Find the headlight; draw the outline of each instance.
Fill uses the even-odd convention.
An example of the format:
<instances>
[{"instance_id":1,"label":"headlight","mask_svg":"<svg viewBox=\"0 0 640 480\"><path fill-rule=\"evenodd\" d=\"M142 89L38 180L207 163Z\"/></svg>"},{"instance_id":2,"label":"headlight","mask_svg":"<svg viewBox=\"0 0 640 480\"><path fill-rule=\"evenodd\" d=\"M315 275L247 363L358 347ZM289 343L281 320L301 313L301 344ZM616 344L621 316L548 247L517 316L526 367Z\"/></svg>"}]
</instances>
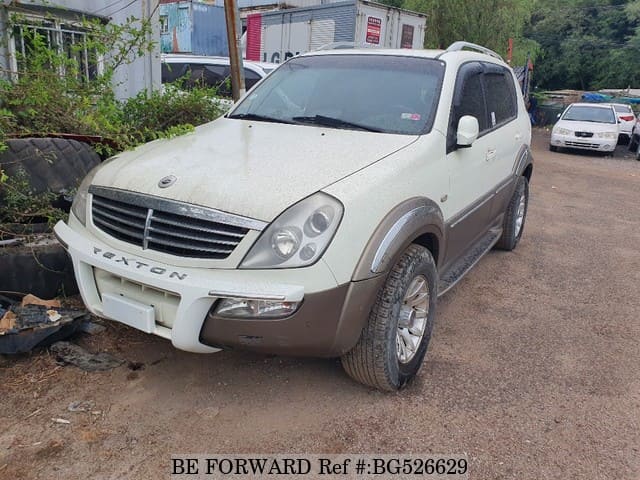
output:
<instances>
[{"instance_id":1,"label":"headlight","mask_svg":"<svg viewBox=\"0 0 640 480\"><path fill-rule=\"evenodd\" d=\"M81 223L86 227L87 204L88 190L98 170L104 163L93 168L85 177L78 188L73 200L71 210Z\"/></svg>"},{"instance_id":2,"label":"headlight","mask_svg":"<svg viewBox=\"0 0 640 480\"><path fill-rule=\"evenodd\" d=\"M564 128L560 127L556 129L556 133L560 135L571 135L573 132L571 130Z\"/></svg>"},{"instance_id":3,"label":"headlight","mask_svg":"<svg viewBox=\"0 0 640 480\"><path fill-rule=\"evenodd\" d=\"M597 132L596 135L599 138L609 139L613 140L618 138L618 133L616 132Z\"/></svg>"},{"instance_id":4,"label":"headlight","mask_svg":"<svg viewBox=\"0 0 640 480\"><path fill-rule=\"evenodd\" d=\"M231 318L280 318L290 316L298 309L300 302L293 302L273 301L257 299L224 298L218 302L214 309L210 311L209 315Z\"/></svg>"},{"instance_id":5,"label":"headlight","mask_svg":"<svg viewBox=\"0 0 640 480\"><path fill-rule=\"evenodd\" d=\"M241 263L240 268L291 268L307 266L316 262L326 250L336 231L343 215L343 206L338 200L322 192L318 192L294 205L284 212L266 228Z\"/></svg>"}]
</instances>

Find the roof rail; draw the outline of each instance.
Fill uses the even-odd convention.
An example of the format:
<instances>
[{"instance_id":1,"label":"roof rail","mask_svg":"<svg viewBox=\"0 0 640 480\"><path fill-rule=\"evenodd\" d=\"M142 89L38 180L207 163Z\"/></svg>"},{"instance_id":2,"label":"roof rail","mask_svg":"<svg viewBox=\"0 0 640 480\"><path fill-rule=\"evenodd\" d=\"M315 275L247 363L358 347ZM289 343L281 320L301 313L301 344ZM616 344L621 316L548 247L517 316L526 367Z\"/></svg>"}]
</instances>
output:
<instances>
[{"instance_id":1,"label":"roof rail","mask_svg":"<svg viewBox=\"0 0 640 480\"><path fill-rule=\"evenodd\" d=\"M462 51L464 48L468 49L473 50L489 55L498 59L504 62L503 58L495 52L485 47L472 43L464 41L458 41L451 44L446 50L446 52Z\"/></svg>"}]
</instances>

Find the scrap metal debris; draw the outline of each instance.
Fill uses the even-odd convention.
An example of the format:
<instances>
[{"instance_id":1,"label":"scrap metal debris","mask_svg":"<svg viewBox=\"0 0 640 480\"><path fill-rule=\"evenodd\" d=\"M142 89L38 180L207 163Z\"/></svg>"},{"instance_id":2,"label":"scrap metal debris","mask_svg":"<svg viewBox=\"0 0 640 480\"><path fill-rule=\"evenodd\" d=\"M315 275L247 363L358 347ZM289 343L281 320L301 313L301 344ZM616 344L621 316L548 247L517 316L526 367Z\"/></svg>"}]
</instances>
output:
<instances>
[{"instance_id":1,"label":"scrap metal debris","mask_svg":"<svg viewBox=\"0 0 640 480\"><path fill-rule=\"evenodd\" d=\"M113 369L125 363L124 361L104 352L95 354L90 353L78 345L64 341L54 343L49 350L56 355L56 359L62 363L74 365L85 371L103 371Z\"/></svg>"},{"instance_id":2,"label":"scrap metal debris","mask_svg":"<svg viewBox=\"0 0 640 480\"><path fill-rule=\"evenodd\" d=\"M15 354L28 352L37 346L45 346L62 339L66 338L76 332L82 323L90 317L87 309L71 308L62 308L59 300L44 300L32 295L26 295L20 302L0 295L0 354Z\"/></svg>"},{"instance_id":3,"label":"scrap metal debris","mask_svg":"<svg viewBox=\"0 0 640 480\"><path fill-rule=\"evenodd\" d=\"M94 401L72 401L67 408L68 411L73 412L91 412L94 407Z\"/></svg>"}]
</instances>

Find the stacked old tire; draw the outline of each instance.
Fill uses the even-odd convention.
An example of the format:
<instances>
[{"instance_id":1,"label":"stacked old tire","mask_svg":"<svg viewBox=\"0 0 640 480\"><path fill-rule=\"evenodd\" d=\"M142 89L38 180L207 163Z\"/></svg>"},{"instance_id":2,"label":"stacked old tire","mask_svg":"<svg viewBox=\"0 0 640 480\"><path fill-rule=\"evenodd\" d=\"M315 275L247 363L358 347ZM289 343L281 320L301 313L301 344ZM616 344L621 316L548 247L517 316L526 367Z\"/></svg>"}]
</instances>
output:
<instances>
[{"instance_id":1,"label":"stacked old tire","mask_svg":"<svg viewBox=\"0 0 640 480\"><path fill-rule=\"evenodd\" d=\"M83 178L92 168L100 163L100 158L88 143L66 138L25 138L6 140L7 149L0 154L0 166L10 178L21 171L25 173L32 192L37 194L49 191L62 196L76 189ZM50 233L47 224L24 225L24 232L33 234L37 241L30 241L31 235L26 235L26 241L16 246L0 246L0 292L11 292L21 294L31 293L43 298L51 298L57 295L78 293L71 262L66 252Z\"/></svg>"}]
</instances>

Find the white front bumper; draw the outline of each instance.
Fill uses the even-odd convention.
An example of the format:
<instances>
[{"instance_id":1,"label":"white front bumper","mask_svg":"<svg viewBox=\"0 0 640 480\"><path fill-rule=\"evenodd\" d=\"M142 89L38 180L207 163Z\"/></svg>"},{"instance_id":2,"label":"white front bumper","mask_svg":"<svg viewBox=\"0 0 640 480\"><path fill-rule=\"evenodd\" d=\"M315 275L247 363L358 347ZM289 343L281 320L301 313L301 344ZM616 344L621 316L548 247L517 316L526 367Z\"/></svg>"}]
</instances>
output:
<instances>
[{"instance_id":1,"label":"white front bumper","mask_svg":"<svg viewBox=\"0 0 640 480\"><path fill-rule=\"evenodd\" d=\"M611 152L615 150L617 143L617 139L611 139L599 138L594 135L594 137L587 138L581 137L577 137L573 134L567 135L563 135L555 133L552 133L551 138L551 145L559 147L563 147L607 152Z\"/></svg>"},{"instance_id":2,"label":"white front bumper","mask_svg":"<svg viewBox=\"0 0 640 480\"><path fill-rule=\"evenodd\" d=\"M179 267L143 258L138 258L109 246L90 234L72 215L69 222L74 228L63 222L58 222L54 229L56 235L66 248L71 256L80 293L88 309L96 315L106 317L103 311L101 298L96 281L96 271L101 271L122 279L124 283L131 283L150 288L148 302L143 295L142 302L153 305L152 293L164 292L176 299L177 306L170 327L156 323L152 333L171 340L175 348L198 353L215 352L219 350L203 344L199 341L200 331L207 314L215 301L222 297L232 297L266 299L301 302L306 292L320 291L336 287L337 283L330 270L322 260L309 268L284 270L231 270Z\"/></svg>"}]
</instances>

